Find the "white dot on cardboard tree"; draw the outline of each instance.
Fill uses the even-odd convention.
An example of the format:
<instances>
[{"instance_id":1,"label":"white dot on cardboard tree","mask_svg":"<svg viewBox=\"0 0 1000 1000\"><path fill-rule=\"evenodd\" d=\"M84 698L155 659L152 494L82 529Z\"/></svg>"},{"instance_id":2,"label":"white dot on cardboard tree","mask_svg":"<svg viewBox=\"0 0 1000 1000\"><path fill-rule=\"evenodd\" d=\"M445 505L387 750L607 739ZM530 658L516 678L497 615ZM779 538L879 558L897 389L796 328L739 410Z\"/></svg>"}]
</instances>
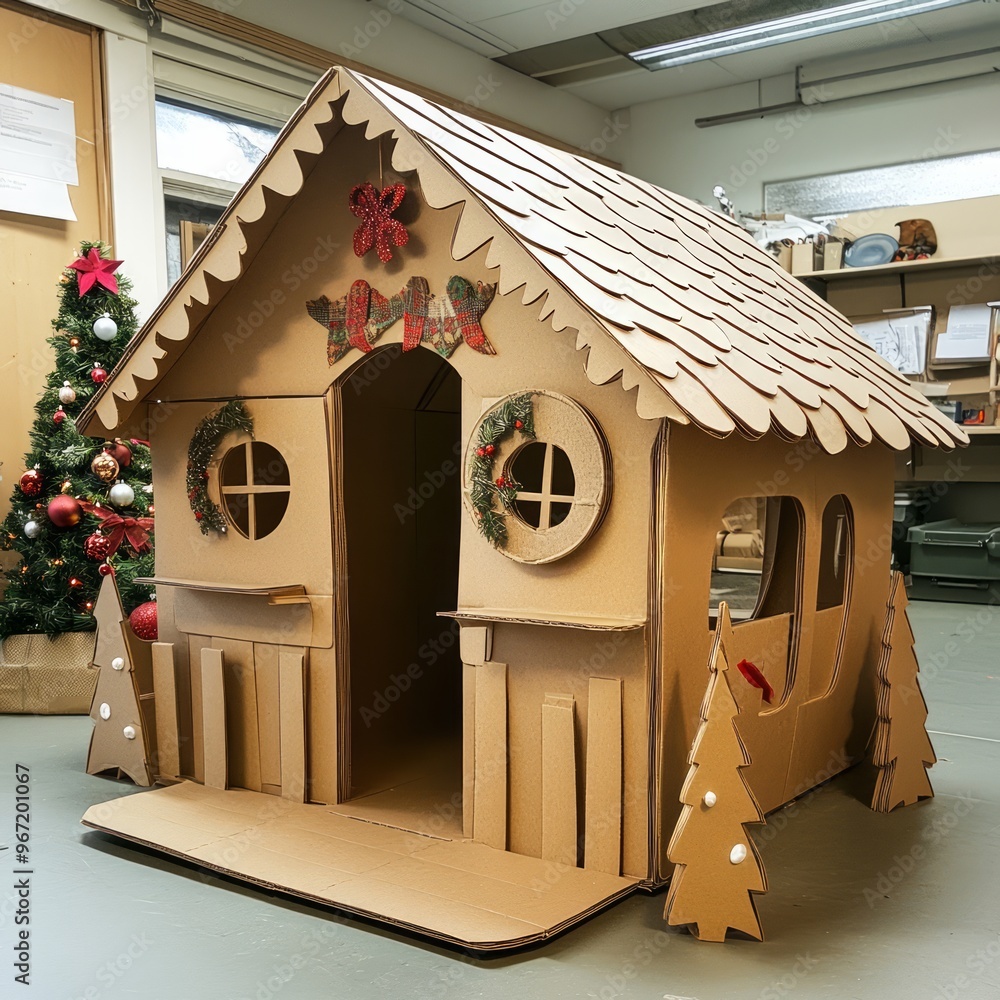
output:
<instances>
[{"instance_id":1,"label":"white dot on cardboard tree","mask_svg":"<svg viewBox=\"0 0 1000 1000\"><path fill-rule=\"evenodd\" d=\"M731 850L729 858L731 863L735 865L743 862L746 858L748 853L746 845L740 843L733 846Z\"/></svg>"},{"instance_id":2,"label":"white dot on cardboard tree","mask_svg":"<svg viewBox=\"0 0 1000 1000\"><path fill-rule=\"evenodd\" d=\"M717 795L712 791L707 791L703 797L703 802L706 808L710 808L716 805L717 801Z\"/></svg>"},{"instance_id":3,"label":"white dot on cardboard tree","mask_svg":"<svg viewBox=\"0 0 1000 1000\"><path fill-rule=\"evenodd\" d=\"M112 661L111 665L114 670L119 671L124 669L125 663L123 657L115 657Z\"/></svg>"},{"instance_id":4,"label":"white dot on cardboard tree","mask_svg":"<svg viewBox=\"0 0 1000 1000\"><path fill-rule=\"evenodd\" d=\"M100 717L104 720L110 719L111 715L111 706L107 703L101 703L99 710Z\"/></svg>"},{"instance_id":5,"label":"white dot on cardboard tree","mask_svg":"<svg viewBox=\"0 0 1000 1000\"><path fill-rule=\"evenodd\" d=\"M123 728L123 733L124 737L129 740L132 740L136 738L136 729L130 725Z\"/></svg>"}]
</instances>

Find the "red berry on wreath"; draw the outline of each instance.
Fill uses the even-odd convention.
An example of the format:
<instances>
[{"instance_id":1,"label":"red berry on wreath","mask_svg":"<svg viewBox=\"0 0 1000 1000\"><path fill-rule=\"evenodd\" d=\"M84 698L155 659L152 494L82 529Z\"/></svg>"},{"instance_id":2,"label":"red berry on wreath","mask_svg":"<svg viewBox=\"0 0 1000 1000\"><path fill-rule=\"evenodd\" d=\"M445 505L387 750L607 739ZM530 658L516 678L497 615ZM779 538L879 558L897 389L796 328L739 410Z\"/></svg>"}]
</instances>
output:
<instances>
[{"instance_id":1,"label":"red berry on wreath","mask_svg":"<svg viewBox=\"0 0 1000 1000\"><path fill-rule=\"evenodd\" d=\"M523 428L524 424L523 423L520 419L516 419L518 420L515 420L515 428L519 430Z\"/></svg>"},{"instance_id":2,"label":"red berry on wreath","mask_svg":"<svg viewBox=\"0 0 1000 1000\"><path fill-rule=\"evenodd\" d=\"M157 606L155 601L148 601L134 609L129 616L129 622L133 632L138 638L148 641L155 641L158 635L157 618Z\"/></svg>"},{"instance_id":3,"label":"red berry on wreath","mask_svg":"<svg viewBox=\"0 0 1000 1000\"><path fill-rule=\"evenodd\" d=\"M485 446L485 451L487 455L492 456L495 451L495 447L492 443Z\"/></svg>"},{"instance_id":4,"label":"red berry on wreath","mask_svg":"<svg viewBox=\"0 0 1000 1000\"><path fill-rule=\"evenodd\" d=\"M506 485L506 479L502 476L497 478L495 482L497 487L502 488Z\"/></svg>"},{"instance_id":5,"label":"red berry on wreath","mask_svg":"<svg viewBox=\"0 0 1000 1000\"><path fill-rule=\"evenodd\" d=\"M98 568L98 573L102 576L114 575L115 572L113 567L109 564L105 562L101 564Z\"/></svg>"},{"instance_id":6,"label":"red berry on wreath","mask_svg":"<svg viewBox=\"0 0 1000 1000\"><path fill-rule=\"evenodd\" d=\"M195 518L198 522L202 520L204 515L201 511L196 511L194 514Z\"/></svg>"},{"instance_id":7,"label":"red berry on wreath","mask_svg":"<svg viewBox=\"0 0 1000 1000\"><path fill-rule=\"evenodd\" d=\"M483 457L486 453L484 447L478 447L476 450L476 455L479 457Z\"/></svg>"}]
</instances>

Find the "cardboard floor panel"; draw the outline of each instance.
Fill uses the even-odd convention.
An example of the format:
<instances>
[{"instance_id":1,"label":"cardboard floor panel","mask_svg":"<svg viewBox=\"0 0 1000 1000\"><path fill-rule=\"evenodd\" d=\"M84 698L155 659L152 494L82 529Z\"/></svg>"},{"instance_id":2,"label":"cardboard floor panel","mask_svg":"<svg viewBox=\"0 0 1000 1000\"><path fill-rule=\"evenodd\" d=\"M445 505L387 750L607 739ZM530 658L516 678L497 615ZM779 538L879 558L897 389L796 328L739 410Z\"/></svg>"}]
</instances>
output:
<instances>
[{"instance_id":1,"label":"cardboard floor panel","mask_svg":"<svg viewBox=\"0 0 1000 1000\"><path fill-rule=\"evenodd\" d=\"M268 886L439 939L485 951L509 949L545 939L636 890L638 880L562 866L465 841L415 833L335 813L329 807L288 802L263 793L215 789L189 782L181 783L95 805L82 818L85 825L209 867L254 884Z\"/></svg>"}]
</instances>

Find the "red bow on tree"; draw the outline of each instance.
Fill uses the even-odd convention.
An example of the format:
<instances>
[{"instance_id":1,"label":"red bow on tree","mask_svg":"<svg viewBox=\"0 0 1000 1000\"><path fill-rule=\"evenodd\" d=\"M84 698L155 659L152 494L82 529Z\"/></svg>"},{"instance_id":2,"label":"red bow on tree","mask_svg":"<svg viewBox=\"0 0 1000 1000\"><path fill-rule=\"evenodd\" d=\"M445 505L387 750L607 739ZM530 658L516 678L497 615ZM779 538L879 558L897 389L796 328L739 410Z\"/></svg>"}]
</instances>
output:
<instances>
[{"instance_id":1,"label":"red bow on tree","mask_svg":"<svg viewBox=\"0 0 1000 1000\"><path fill-rule=\"evenodd\" d=\"M102 521L101 528L102 532L110 541L109 555L113 555L120 546L123 539L127 539L131 547L139 554L150 551L149 534L154 529L154 519L147 517L135 518L122 516L97 504L85 501L79 501L86 512L97 517Z\"/></svg>"},{"instance_id":2,"label":"red bow on tree","mask_svg":"<svg viewBox=\"0 0 1000 1000\"><path fill-rule=\"evenodd\" d=\"M111 260L102 258L96 248L91 248L86 255L78 258L69 265L70 269L78 271L78 287L80 297L84 296L96 283L104 287L114 295L118 294L118 282L113 272L124 262L120 260Z\"/></svg>"},{"instance_id":3,"label":"red bow on tree","mask_svg":"<svg viewBox=\"0 0 1000 1000\"><path fill-rule=\"evenodd\" d=\"M353 188L349 197L350 211L363 222L355 231L353 241L354 253L361 258L374 246L380 260L385 263L393 259L390 241L397 247L406 245L410 237L405 226L391 216L401 203L406 192L405 184L396 184L385 187L381 192L368 181Z\"/></svg>"}]
</instances>

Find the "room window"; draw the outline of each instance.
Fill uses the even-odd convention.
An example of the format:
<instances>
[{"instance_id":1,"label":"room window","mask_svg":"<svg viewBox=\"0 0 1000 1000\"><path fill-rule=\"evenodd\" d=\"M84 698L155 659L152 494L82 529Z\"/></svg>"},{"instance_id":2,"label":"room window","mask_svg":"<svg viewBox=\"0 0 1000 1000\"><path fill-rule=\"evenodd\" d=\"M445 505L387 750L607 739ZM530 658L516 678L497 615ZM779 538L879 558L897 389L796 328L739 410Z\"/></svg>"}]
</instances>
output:
<instances>
[{"instance_id":1,"label":"room window","mask_svg":"<svg viewBox=\"0 0 1000 1000\"><path fill-rule=\"evenodd\" d=\"M279 132L278 126L249 120L157 95L155 103L157 162L163 185L167 276L168 286L176 281L197 249L221 216L232 197L272 147Z\"/></svg>"},{"instance_id":2,"label":"room window","mask_svg":"<svg viewBox=\"0 0 1000 1000\"><path fill-rule=\"evenodd\" d=\"M542 530L561 524L570 513L574 499L575 479L571 463L565 451L556 445L535 441L524 446L514 455L509 467L509 474L519 485L515 507L517 516L531 527Z\"/></svg>"},{"instance_id":3,"label":"room window","mask_svg":"<svg viewBox=\"0 0 1000 1000\"><path fill-rule=\"evenodd\" d=\"M290 481L288 467L280 453L272 446L263 442L255 441L238 445L229 450L223 459L220 468L220 489L225 513L232 526L243 536L253 540L265 537L275 530L286 512L290 494Z\"/></svg>"},{"instance_id":4,"label":"room window","mask_svg":"<svg viewBox=\"0 0 1000 1000\"><path fill-rule=\"evenodd\" d=\"M500 440L493 467L519 486L512 510L506 514L507 540L498 551L515 561L534 564L552 562L573 552L595 533L610 504L612 481L610 454L604 437L592 415L572 399L556 393L535 389L531 394L535 437L529 440L514 432ZM478 423L472 430L466 464L467 478L479 433ZM467 495L471 483L466 479Z\"/></svg>"},{"instance_id":5,"label":"room window","mask_svg":"<svg viewBox=\"0 0 1000 1000\"><path fill-rule=\"evenodd\" d=\"M847 583L853 558L853 527L850 508L846 496L839 494L830 499L823 512L817 600L817 611L840 606L845 602Z\"/></svg>"},{"instance_id":6,"label":"room window","mask_svg":"<svg viewBox=\"0 0 1000 1000\"><path fill-rule=\"evenodd\" d=\"M773 617L794 612L800 572L800 551L803 515L798 501L791 497L742 497L728 506L716 535L709 601L710 624L713 628L719 602L726 601L734 622Z\"/></svg>"}]
</instances>

